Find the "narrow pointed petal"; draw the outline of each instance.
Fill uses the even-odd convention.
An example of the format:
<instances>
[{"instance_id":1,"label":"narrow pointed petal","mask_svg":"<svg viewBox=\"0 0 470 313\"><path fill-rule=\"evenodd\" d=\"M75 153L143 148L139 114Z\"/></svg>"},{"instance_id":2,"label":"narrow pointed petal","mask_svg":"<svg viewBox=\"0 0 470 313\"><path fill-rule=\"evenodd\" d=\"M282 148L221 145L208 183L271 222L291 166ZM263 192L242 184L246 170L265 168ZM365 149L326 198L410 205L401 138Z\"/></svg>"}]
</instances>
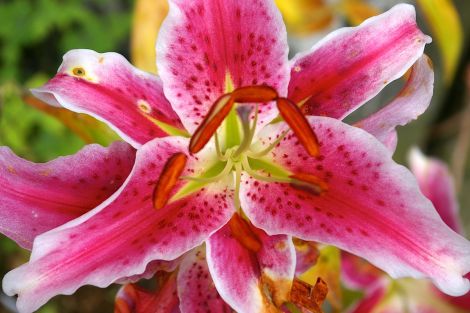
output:
<instances>
[{"instance_id":1,"label":"narrow pointed petal","mask_svg":"<svg viewBox=\"0 0 470 313\"><path fill-rule=\"evenodd\" d=\"M38 235L80 216L93 208L113 194L120 186L131 171L135 157L135 150L127 144L122 142L117 142L106 148L96 145L89 145L74 155L59 158L46 163L33 163L18 157L8 147L0 147L0 232L14 240L23 248L31 249L34 238Z\"/></svg>"},{"instance_id":2,"label":"narrow pointed petal","mask_svg":"<svg viewBox=\"0 0 470 313\"><path fill-rule=\"evenodd\" d=\"M460 295L470 290L470 282L462 276L470 271L470 242L454 232L442 221L429 200L423 196L413 175L405 168L394 163L387 149L371 135L361 129L347 125L335 119L323 117L310 117L309 121L318 136L322 154L317 158L310 158L296 142L295 137L288 135L269 155L275 163L284 167L294 173L305 172L316 176L328 184L329 188L327 192L317 195L297 189L286 183L269 183L258 181L244 174L241 185L241 204L252 223L270 234L286 234L301 238L330 244L363 257L376 266L386 271L393 277L429 277L443 292L453 295ZM259 141L264 145L268 145L288 127L280 123L264 129Z\"/></svg>"},{"instance_id":3,"label":"narrow pointed petal","mask_svg":"<svg viewBox=\"0 0 470 313\"><path fill-rule=\"evenodd\" d=\"M246 248L234 235L230 227L226 225L208 239L206 243L207 249L207 262L216 287L223 299L238 313L269 312L289 299L290 290L295 269L295 250L290 237L281 235L275 236L268 236L264 231L251 227L262 243L262 249L256 253Z\"/></svg>"},{"instance_id":4,"label":"narrow pointed petal","mask_svg":"<svg viewBox=\"0 0 470 313\"><path fill-rule=\"evenodd\" d=\"M364 298L352 306L350 310L347 311L350 313L375 313L377 309L379 309L380 305L384 300L387 294L388 290L388 284L384 281L382 284L378 285L365 295ZM392 307L389 305L386 306L387 311L378 311L380 312L395 313L399 313L403 312L400 307L400 303L398 303L398 307Z\"/></svg>"},{"instance_id":5,"label":"narrow pointed petal","mask_svg":"<svg viewBox=\"0 0 470 313\"><path fill-rule=\"evenodd\" d=\"M291 79L289 85L289 98L297 103L303 103L303 110L306 114L325 116L341 119L376 95L390 82L402 76L415 62L422 55L425 44L430 42L430 38L424 35L416 25L414 8L410 5L400 4L383 14L369 19L359 26L354 28L344 28L337 30L326 37L313 47L311 51L297 55L291 62Z\"/></svg>"},{"instance_id":6,"label":"narrow pointed petal","mask_svg":"<svg viewBox=\"0 0 470 313\"><path fill-rule=\"evenodd\" d=\"M159 72L164 83L165 94L171 102L186 128L192 133L200 124L214 102L222 95L239 87L258 85L266 85L272 87L282 96L286 96L289 77L287 56L288 50L285 27L280 14L272 1L267 0L255 1L219 0L214 1L198 0L189 2L184 0L171 0L169 14L164 23L157 42L157 61ZM266 124L277 115L275 104L271 102L258 107L260 111L258 121L260 125Z\"/></svg>"},{"instance_id":7,"label":"narrow pointed petal","mask_svg":"<svg viewBox=\"0 0 470 313\"><path fill-rule=\"evenodd\" d=\"M121 287L116 296L115 307L114 313L174 313L178 308L177 285L176 274L168 274L168 276L155 291L148 291L134 284L128 284Z\"/></svg>"},{"instance_id":8,"label":"narrow pointed petal","mask_svg":"<svg viewBox=\"0 0 470 313\"><path fill-rule=\"evenodd\" d=\"M183 127L178 117L165 97L163 93L162 83L158 77L134 68L123 56L115 53L107 53L99 54L93 50L72 50L66 53L56 76L40 88L31 90L33 94L40 99L54 106L60 106L79 113L86 113L106 123L117 132L125 140L135 147L140 146L153 138L167 136L169 131L184 133Z\"/></svg>"},{"instance_id":9,"label":"narrow pointed petal","mask_svg":"<svg viewBox=\"0 0 470 313\"><path fill-rule=\"evenodd\" d=\"M372 134L389 148L393 152L395 151L397 134L395 130L397 126L403 126L415 119L420 115L425 112L431 102L433 92L434 74L431 60L424 54L415 64L412 68L411 73L407 82L397 97L382 109L356 124L355 126L362 128Z\"/></svg>"},{"instance_id":10,"label":"narrow pointed petal","mask_svg":"<svg viewBox=\"0 0 470 313\"><path fill-rule=\"evenodd\" d=\"M138 150L135 165L130 175L122 187L106 201L85 215L49 232L36 237L30 262L8 273L3 280L3 290L10 295L18 294L17 306L20 312L29 312L35 310L57 294L71 294L79 287L87 284L104 287L121 278L142 274L150 262L156 260L174 260L190 249L199 245L218 229L228 222L233 213L233 193L227 186L227 181L210 184L199 190L172 201L160 210L153 209L152 196L153 189L167 159L176 153L187 151L188 140L180 137L167 137L153 140ZM200 175L215 153L211 150L209 156L201 154L196 158L190 157L183 175ZM182 180L173 190L176 194L185 184Z\"/></svg>"},{"instance_id":11,"label":"narrow pointed petal","mask_svg":"<svg viewBox=\"0 0 470 313\"><path fill-rule=\"evenodd\" d=\"M228 313L232 312L231 308L223 301L216 289L209 271L206 259L206 254L204 245L196 248L185 256L179 269L177 281L178 285L178 294L180 301L180 309L182 313L204 312L217 313Z\"/></svg>"},{"instance_id":12,"label":"narrow pointed petal","mask_svg":"<svg viewBox=\"0 0 470 313\"><path fill-rule=\"evenodd\" d=\"M463 234L463 227L462 227L459 215L459 209L453 179L446 165L442 162L433 158L428 158L421 153L416 147L410 154L409 162L411 170L416 177L420 188L423 194L431 201L444 222L456 232Z\"/></svg>"}]
</instances>

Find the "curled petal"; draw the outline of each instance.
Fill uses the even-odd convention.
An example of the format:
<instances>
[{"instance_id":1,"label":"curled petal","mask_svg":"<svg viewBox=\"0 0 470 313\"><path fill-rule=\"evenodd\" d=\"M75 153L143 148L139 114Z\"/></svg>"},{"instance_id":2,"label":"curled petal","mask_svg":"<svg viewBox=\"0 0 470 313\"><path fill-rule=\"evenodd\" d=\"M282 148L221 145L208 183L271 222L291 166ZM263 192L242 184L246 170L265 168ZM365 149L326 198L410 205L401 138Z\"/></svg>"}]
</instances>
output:
<instances>
[{"instance_id":1,"label":"curled petal","mask_svg":"<svg viewBox=\"0 0 470 313\"><path fill-rule=\"evenodd\" d=\"M349 253L343 251L341 255L341 268L342 278L344 282L349 288L358 289L362 289L369 290L374 287L378 282L382 280L385 275L382 271L363 259Z\"/></svg>"},{"instance_id":2,"label":"curled petal","mask_svg":"<svg viewBox=\"0 0 470 313\"><path fill-rule=\"evenodd\" d=\"M233 212L233 194L225 181L208 185L203 188L171 201L160 210L153 210L152 195L153 189L167 159L176 153L186 152L188 140L178 137L157 138L146 144L138 151L134 168L123 186L106 201L85 215L51 231L36 237L30 262L8 273L3 280L3 290L10 295L18 294L17 308L21 313L35 310L56 294L71 294L79 287L86 284L104 287L119 279L144 273L149 263L155 260L173 260L194 247L199 245L214 232L228 222ZM200 175L206 165L211 163L211 158L201 154L197 158L189 157L184 174ZM174 189L175 193L185 186L185 182L181 181Z\"/></svg>"},{"instance_id":3,"label":"curled petal","mask_svg":"<svg viewBox=\"0 0 470 313\"><path fill-rule=\"evenodd\" d=\"M432 99L433 91L434 75L431 60L424 54L415 64L412 68L408 81L397 97L382 109L356 124L357 127L360 127L372 134L389 148L393 152L395 152L397 135L395 129L398 126L403 126L415 119L427 109Z\"/></svg>"},{"instance_id":4,"label":"curled petal","mask_svg":"<svg viewBox=\"0 0 470 313\"><path fill-rule=\"evenodd\" d=\"M118 292L116 296L114 313L174 313L179 312L178 304L176 274L166 274L162 281L161 285L154 291L148 291L134 284L128 284L123 286Z\"/></svg>"},{"instance_id":5,"label":"curled petal","mask_svg":"<svg viewBox=\"0 0 470 313\"><path fill-rule=\"evenodd\" d=\"M180 308L182 313L202 312L221 313L228 313L232 312L231 308L222 300L215 287L208 269L206 258L205 246L201 246L196 248L185 256L178 271L178 294L180 301Z\"/></svg>"},{"instance_id":6,"label":"curled petal","mask_svg":"<svg viewBox=\"0 0 470 313\"><path fill-rule=\"evenodd\" d=\"M234 235L230 227L226 225L208 239L206 243L207 249L207 260L214 283L222 298L235 310L241 313L248 312L269 312L289 300L291 287L295 269L295 251L291 239L285 235L269 236L263 231L250 226L262 244L262 248L257 252L247 249Z\"/></svg>"},{"instance_id":7,"label":"curled petal","mask_svg":"<svg viewBox=\"0 0 470 313\"><path fill-rule=\"evenodd\" d=\"M410 5L400 4L383 14L369 19L359 26L354 28L344 28L337 30L326 37L313 47L311 51L297 55L291 62L291 76L288 97L295 102L303 104L303 110L306 114L325 116L341 119L376 95L390 82L402 76L422 54L425 44L430 42L430 38L424 35L416 25L414 7Z\"/></svg>"},{"instance_id":8,"label":"curled petal","mask_svg":"<svg viewBox=\"0 0 470 313\"><path fill-rule=\"evenodd\" d=\"M107 53L99 54L93 50L72 50L64 55L64 59L55 77L40 88L31 90L33 94L40 99L54 106L61 106L79 113L86 113L106 123L120 134L122 138L135 147L140 146L153 138L166 136L170 133L183 134L184 130L178 117L163 94L162 83L158 77L134 68L123 56L115 53Z\"/></svg>"},{"instance_id":9,"label":"curled petal","mask_svg":"<svg viewBox=\"0 0 470 313\"><path fill-rule=\"evenodd\" d=\"M112 195L120 186L131 171L135 157L135 150L127 144L122 142L117 142L106 148L96 145L88 145L76 154L71 156L61 157L46 163L33 163L17 157L8 147L0 147L0 232L14 240L23 248L31 249L34 238L40 234L65 223L87 212Z\"/></svg>"},{"instance_id":10,"label":"curled petal","mask_svg":"<svg viewBox=\"0 0 470 313\"><path fill-rule=\"evenodd\" d=\"M286 96L289 73L287 56L288 50L285 27L280 14L272 1L267 0L253 1L221 0L212 1L202 0L189 1L183 0L171 0L169 14L164 23L157 42L157 61L160 75L164 83L165 93L187 129L192 133L200 124L214 102L222 95L240 87L259 85L266 85L272 87L282 96ZM264 125L275 117L277 113L274 102L259 107L258 125Z\"/></svg>"},{"instance_id":11,"label":"curled petal","mask_svg":"<svg viewBox=\"0 0 470 313\"><path fill-rule=\"evenodd\" d=\"M453 295L460 295L470 290L470 282L463 277L470 269L470 243L452 230L442 221L429 200L423 196L413 175L404 167L396 164L385 147L371 135L361 129L347 125L335 119L323 117L310 117L309 121L318 137L321 147L321 155L316 158L310 158L296 142L296 138L289 134L268 154L273 162L284 167L294 174L304 172L314 175L328 184L328 191L320 195L293 188L289 183L263 183L243 173L241 188L241 204L246 214L256 227L263 229L269 234L286 234L301 238L330 244L363 257L395 278L404 276L429 277L443 292ZM282 122L266 128L260 136L261 145L269 145L288 127Z\"/></svg>"}]
</instances>

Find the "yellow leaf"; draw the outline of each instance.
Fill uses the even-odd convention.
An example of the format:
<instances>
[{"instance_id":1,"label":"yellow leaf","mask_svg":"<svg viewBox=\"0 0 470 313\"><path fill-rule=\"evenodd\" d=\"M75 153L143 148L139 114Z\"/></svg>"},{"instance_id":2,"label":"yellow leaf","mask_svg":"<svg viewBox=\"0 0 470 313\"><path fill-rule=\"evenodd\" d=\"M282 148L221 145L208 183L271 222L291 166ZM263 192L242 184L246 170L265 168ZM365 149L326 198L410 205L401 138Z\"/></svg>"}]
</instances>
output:
<instances>
[{"instance_id":1,"label":"yellow leaf","mask_svg":"<svg viewBox=\"0 0 470 313\"><path fill-rule=\"evenodd\" d=\"M418 3L427 21L441 53L443 62L444 74L444 80L447 85L452 82L461 54L463 42L463 31L459 16L453 3L451 0L418 0Z\"/></svg>"},{"instance_id":2,"label":"yellow leaf","mask_svg":"<svg viewBox=\"0 0 470 313\"><path fill-rule=\"evenodd\" d=\"M132 32L131 37L131 55L132 63L137 67L149 72L155 73L157 72L156 59L156 53L155 48L157 36L161 25L168 13L168 4L167 0L137 0L134 11Z\"/></svg>"},{"instance_id":3,"label":"yellow leaf","mask_svg":"<svg viewBox=\"0 0 470 313\"><path fill-rule=\"evenodd\" d=\"M342 296L340 278L340 250L332 246L326 246L321 249L317 263L299 277L299 279L311 285L315 285L319 277L324 280L328 286L328 291L327 300L335 310L335 312L341 311L342 300Z\"/></svg>"},{"instance_id":4,"label":"yellow leaf","mask_svg":"<svg viewBox=\"0 0 470 313\"><path fill-rule=\"evenodd\" d=\"M339 11L343 13L349 23L354 26L358 25L368 18L380 14L380 11L374 6L361 0L343 0L338 7Z\"/></svg>"},{"instance_id":5,"label":"yellow leaf","mask_svg":"<svg viewBox=\"0 0 470 313\"><path fill-rule=\"evenodd\" d=\"M282 14L288 30L290 33L298 35L306 35L326 29L332 24L334 12L326 0L275 0L276 3Z\"/></svg>"}]
</instances>

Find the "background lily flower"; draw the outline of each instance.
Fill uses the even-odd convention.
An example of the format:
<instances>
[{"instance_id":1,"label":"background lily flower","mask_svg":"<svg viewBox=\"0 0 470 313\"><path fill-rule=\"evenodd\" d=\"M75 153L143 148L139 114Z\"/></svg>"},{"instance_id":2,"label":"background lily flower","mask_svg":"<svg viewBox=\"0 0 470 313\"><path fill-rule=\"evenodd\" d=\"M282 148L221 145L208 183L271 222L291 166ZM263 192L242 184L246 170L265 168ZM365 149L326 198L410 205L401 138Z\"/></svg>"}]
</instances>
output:
<instances>
[{"instance_id":1,"label":"background lily flower","mask_svg":"<svg viewBox=\"0 0 470 313\"><path fill-rule=\"evenodd\" d=\"M413 6L400 5L354 29L341 29L331 34L311 50L288 61L285 29L279 12L271 1L192 1L175 1L170 2L170 13L163 25L157 46L160 79L135 69L117 54L100 54L87 50L75 50L66 54L58 74L42 88L33 91L36 96L50 104L89 114L107 123L137 150L133 168L122 186L106 200L84 215L35 238L30 262L8 273L2 282L5 293L19 295L17 305L20 312L32 312L58 293L70 294L85 283L104 287L114 282L145 273L153 261L172 261L205 242L208 268L218 293L232 308L240 312L254 312L278 308L285 302L294 299L290 289L295 268L295 255L290 236L332 244L364 257L394 276L430 277L442 291L455 295L467 292L470 283L463 278L470 266L469 243L444 224L429 201L422 195L412 175L392 160L390 151L377 139L394 137L395 126L415 118L418 113L414 109L379 128L383 119L369 120L362 129L344 124L340 120L375 95L391 81L400 77L416 62L408 86L414 86L389 106L415 105L415 92L421 92L419 108L427 108L432 90L432 68L422 52L429 39L417 28ZM153 208L153 194L161 178L174 169L166 163L176 155L186 155L182 175L169 192L169 202L157 210ZM198 153L189 154L187 133L193 134L192 143L209 134L207 129L233 101L239 102L238 111L231 109L219 131L212 127L210 135L219 136ZM307 114L320 115L305 118L290 106L293 100ZM270 123L278 114L278 107L286 122ZM307 124L300 130L293 120ZM265 96L266 89L274 91L275 96Z\"/></svg>"},{"instance_id":2,"label":"background lily flower","mask_svg":"<svg viewBox=\"0 0 470 313\"><path fill-rule=\"evenodd\" d=\"M366 297L355 305L350 311L359 313L400 312L422 313L443 312L452 312L461 313L470 311L470 293L460 297L449 297L438 290L427 281L403 279L394 281L381 271L367 262L349 254L343 254L342 261L343 276L348 286L357 289L363 289L366 293ZM417 179L422 192L432 201L436 209L447 225L456 231L463 233L458 212L458 207L452 178L445 164L438 160L426 157L416 148L410 155L410 166Z\"/></svg>"}]
</instances>

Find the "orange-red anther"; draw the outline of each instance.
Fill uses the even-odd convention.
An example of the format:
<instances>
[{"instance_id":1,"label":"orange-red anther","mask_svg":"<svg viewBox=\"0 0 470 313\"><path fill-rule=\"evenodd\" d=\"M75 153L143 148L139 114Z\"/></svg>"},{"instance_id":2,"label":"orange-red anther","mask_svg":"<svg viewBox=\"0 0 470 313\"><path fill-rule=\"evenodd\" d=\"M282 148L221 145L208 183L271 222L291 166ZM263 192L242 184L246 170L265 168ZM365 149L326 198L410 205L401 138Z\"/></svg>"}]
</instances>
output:
<instances>
[{"instance_id":1,"label":"orange-red anther","mask_svg":"<svg viewBox=\"0 0 470 313\"><path fill-rule=\"evenodd\" d=\"M288 99L284 98L278 98L277 101L277 106L280 113L283 118L293 131L301 143L305 148L309 155L314 157L319 155L319 145L318 140L315 134L306 118L302 113L298 106L294 103Z\"/></svg>"},{"instance_id":2,"label":"orange-red anther","mask_svg":"<svg viewBox=\"0 0 470 313\"><path fill-rule=\"evenodd\" d=\"M155 209L160 209L164 207L167 203L170 197L171 192L174 186L175 186L185 167L187 162L187 156L183 153L176 153L169 158L164 166L157 183L153 192L153 205Z\"/></svg>"},{"instance_id":3,"label":"orange-red anther","mask_svg":"<svg viewBox=\"0 0 470 313\"><path fill-rule=\"evenodd\" d=\"M255 102L255 103L272 101L278 98L277 91L271 87L267 86L248 86L242 87L237 89L232 92L234 102L244 103Z\"/></svg>"},{"instance_id":4,"label":"orange-red anther","mask_svg":"<svg viewBox=\"0 0 470 313\"><path fill-rule=\"evenodd\" d=\"M204 147L230 112L233 106L234 102L233 98L231 94L225 94L216 100L216 101L209 111L204 119L191 138L189 146L189 151L192 153L196 153L203 149Z\"/></svg>"},{"instance_id":5,"label":"orange-red anther","mask_svg":"<svg viewBox=\"0 0 470 313\"><path fill-rule=\"evenodd\" d=\"M291 184L294 188L303 190L314 194L319 195L328 190L328 184L317 177L311 174L303 173L294 174L289 176L292 180Z\"/></svg>"},{"instance_id":6,"label":"orange-red anther","mask_svg":"<svg viewBox=\"0 0 470 313\"><path fill-rule=\"evenodd\" d=\"M229 222L229 226L233 235L238 242L242 245L249 250L253 252L257 252L262 248L262 244L257 236L253 231L247 221L242 218L239 214L235 213Z\"/></svg>"}]
</instances>

